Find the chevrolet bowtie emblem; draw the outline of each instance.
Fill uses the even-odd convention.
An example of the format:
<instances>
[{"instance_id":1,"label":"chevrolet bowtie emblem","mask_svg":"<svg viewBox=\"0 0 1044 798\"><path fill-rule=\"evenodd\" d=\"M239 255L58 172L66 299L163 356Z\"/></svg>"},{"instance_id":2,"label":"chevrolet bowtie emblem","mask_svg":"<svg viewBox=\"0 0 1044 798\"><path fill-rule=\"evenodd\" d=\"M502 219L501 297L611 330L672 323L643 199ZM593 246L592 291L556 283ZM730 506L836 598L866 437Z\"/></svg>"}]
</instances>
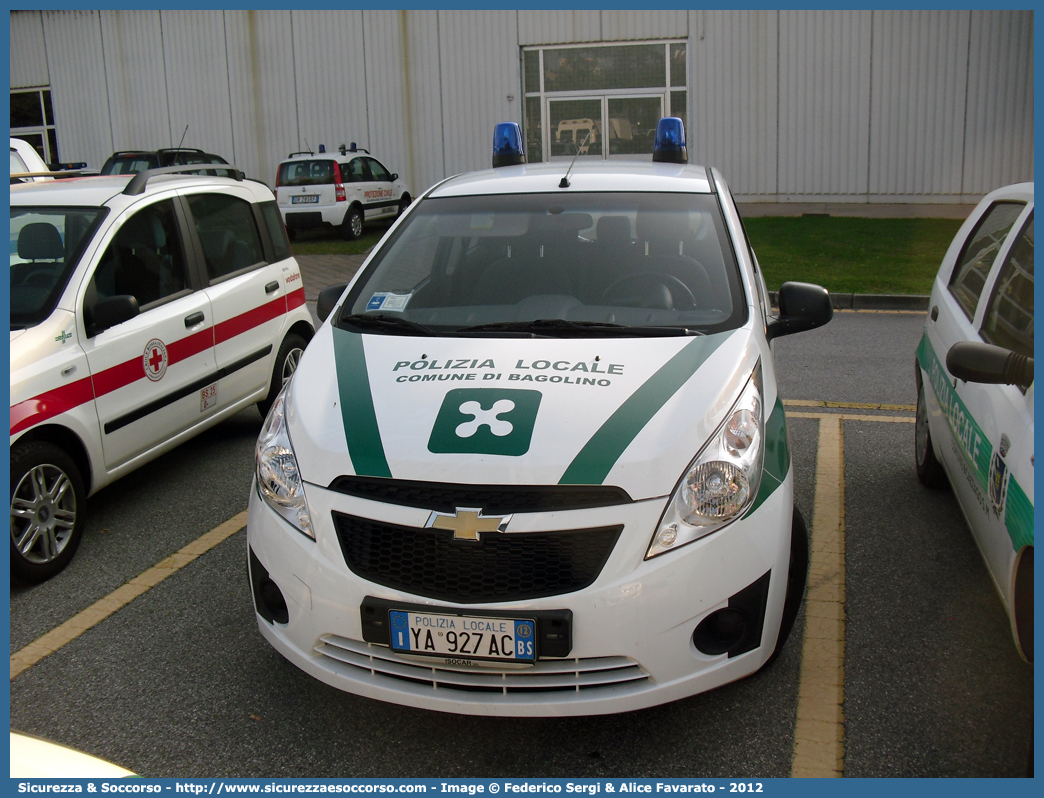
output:
<instances>
[{"instance_id":1,"label":"chevrolet bowtie emblem","mask_svg":"<svg viewBox=\"0 0 1044 798\"><path fill-rule=\"evenodd\" d=\"M456 513L450 514L432 512L426 525L427 527L453 531L453 540L465 540L478 541L480 532L505 532L512 515L502 516L483 516L479 508L457 508Z\"/></svg>"}]
</instances>

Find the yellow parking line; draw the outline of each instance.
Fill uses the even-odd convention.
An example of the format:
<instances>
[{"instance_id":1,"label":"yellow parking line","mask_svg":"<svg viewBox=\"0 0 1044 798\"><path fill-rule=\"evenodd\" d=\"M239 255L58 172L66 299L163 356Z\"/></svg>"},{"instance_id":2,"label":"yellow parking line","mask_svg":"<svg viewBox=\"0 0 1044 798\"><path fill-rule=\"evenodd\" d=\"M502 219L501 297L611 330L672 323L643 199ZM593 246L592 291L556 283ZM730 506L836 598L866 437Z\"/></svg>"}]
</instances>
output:
<instances>
[{"instance_id":1,"label":"yellow parking line","mask_svg":"<svg viewBox=\"0 0 1044 798\"><path fill-rule=\"evenodd\" d=\"M145 571L68 620L11 655L11 680L18 675L61 648L165 579L219 544L246 525L247 513L243 511L190 543L181 549Z\"/></svg>"},{"instance_id":2,"label":"yellow parking line","mask_svg":"<svg viewBox=\"0 0 1044 798\"><path fill-rule=\"evenodd\" d=\"M783 406L788 407L814 407L892 411L916 412L916 405L889 404L857 403L811 400L783 400Z\"/></svg>"},{"instance_id":3,"label":"yellow parking line","mask_svg":"<svg viewBox=\"0 0 1044 798\"><path fill-rule=\"evenodd\" d=\"M820 418L804 636L791 776L796 777L839 777L843 775L844 761L843 713L844 615L844 475L842 416L824 413Z\"/></svg>"},{"instance_id":4,"label":"yellow parking line","mask_svg":"<svg viewBox=\"0 0 1044 798\"><path fill-rule=\"evenodd\" d=\"M833 419L839 419L843 421L862 421L888 423L915 423L916 419L912 416L878 416L858 414L842 413L834 414L793 411L785 413L787 418L801 418L822 420L826 418Z\"/></svg>"}]
</instances>

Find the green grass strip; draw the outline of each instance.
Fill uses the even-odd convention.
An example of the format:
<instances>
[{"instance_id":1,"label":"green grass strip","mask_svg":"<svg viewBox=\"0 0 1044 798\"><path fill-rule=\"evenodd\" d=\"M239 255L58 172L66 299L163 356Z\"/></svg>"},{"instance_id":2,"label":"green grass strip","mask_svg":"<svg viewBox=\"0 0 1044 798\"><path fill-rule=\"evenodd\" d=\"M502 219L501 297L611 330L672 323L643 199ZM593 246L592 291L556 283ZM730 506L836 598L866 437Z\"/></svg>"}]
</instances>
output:
<instances>
[{"instance_id":1,"label":"green grass strip","mask_svg":"<svg viewBox=\"0 0 1044 798\"><path fill-rule=\"evenodd\" d=\"M928 295L944 254L963 221L956 219L922 218L883 219L846 217L810 217L756 217L743 220L752 245L764 271L769 290L777 290L784 281L793 280L818 284L835 293Z\"/></svg>"}]
</instances>

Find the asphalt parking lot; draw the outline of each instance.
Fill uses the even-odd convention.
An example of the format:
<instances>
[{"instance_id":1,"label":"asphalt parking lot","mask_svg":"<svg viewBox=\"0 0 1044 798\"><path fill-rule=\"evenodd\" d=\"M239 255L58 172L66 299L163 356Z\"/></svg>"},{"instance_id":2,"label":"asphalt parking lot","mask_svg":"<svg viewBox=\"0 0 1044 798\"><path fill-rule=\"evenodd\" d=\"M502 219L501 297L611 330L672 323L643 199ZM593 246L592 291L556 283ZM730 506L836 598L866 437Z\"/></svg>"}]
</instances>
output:
<instances>
[{"instance_id":1,"label":"asphalt parking lot","mask_svg":"<svg viewBox=\"0 0 1044 798\"><path fill-rule=\"evenodd\" d=\"M598 718L546 719L466 718L379 703L330 689L285 662L258 634L245 573L245 532L238 517L245 508L261 418L252 408L105 489L90 500L88 527L81 549L67 570L45 584L11 591L11 727L75 747L152 777L450 777L537 776L786 777L826 752L836 752L836 770L847 777L1024 776L1032 726L1033 670L1016 655L1002 606L951 493L928 491L916 481L913 464L913 356L923 320L919 314L841 312L822 330L777 340L779 390L788 404L798 506L817 534L832 531L841 543L843 567L832 581L827 563L810 578L810 590L828 591L838 609L837 640L820 635L823 604L808 602L780 659L766 671L706 694L641 712ZM836 678L837 712L823 714L823 694L810 665Z\"/></svg>"}]
</instances>

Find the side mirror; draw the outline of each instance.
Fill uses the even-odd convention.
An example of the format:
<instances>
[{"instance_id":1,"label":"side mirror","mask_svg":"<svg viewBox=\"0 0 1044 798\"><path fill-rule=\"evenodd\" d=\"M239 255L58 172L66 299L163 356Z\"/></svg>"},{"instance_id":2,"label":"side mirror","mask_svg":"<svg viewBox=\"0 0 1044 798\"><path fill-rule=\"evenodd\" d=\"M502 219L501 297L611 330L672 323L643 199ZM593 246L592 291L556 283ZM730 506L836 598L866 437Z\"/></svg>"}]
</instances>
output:
<instances>
[{"instance_id":1,"label":"side mirror","mask_svg":"<svg viewBox=\"0 0 1044 798\"><path fill-rule=\"evenodd\" d=\"M801 282L786 282L781 286L778 296L779 318L768 326L766 333L768 340L781 336L809 330L825 325L832 319L833 311L828 291L820 286Z\"/></svg>"},{"instance_id":2,"label":"side mirror","mask_svg":"<svg viewBox=\"0 0 1044 798\"><path fill-rule=\"evenodd\" d=\"M1025 390L1034 382L1034 359L998 346L980 342L959 342L951 347L946 356L946 368L953 376L968 382L988 384L1006 384L1015 385Z\"/></svg>"},{"instance_id":3,"label":"side mirror","mask_svg":"<svg viewBox=\"0 0 1044 798\"><path fill-rule=\"evenodd\" d=\"M398 173L392 173L390 179L391 183L397 180L399 176Z\"/></svg>"},{"instance_id":4,"label":"side mirror","mask_svg":"<svg viewBox=\"0 0 1044 798\"><path fill-rule=\"evenodd\" d=\"M136 317L140 312L137 299L132 295L116 295L98 300L92 311L93 319L93 328L96 334Z\"/></svg>"},{"instance_id":5,"label":"side mirror","mask_svg":"<svg viewBox=\"0 0 1044 798\"><path fill-rule=\"evenodd\" d=\"M321 322L325 322L333 310L348 284L346 283L340 283L324 287L318 296L316 309L317 315Z\"/></svg>"}]
</instances>

